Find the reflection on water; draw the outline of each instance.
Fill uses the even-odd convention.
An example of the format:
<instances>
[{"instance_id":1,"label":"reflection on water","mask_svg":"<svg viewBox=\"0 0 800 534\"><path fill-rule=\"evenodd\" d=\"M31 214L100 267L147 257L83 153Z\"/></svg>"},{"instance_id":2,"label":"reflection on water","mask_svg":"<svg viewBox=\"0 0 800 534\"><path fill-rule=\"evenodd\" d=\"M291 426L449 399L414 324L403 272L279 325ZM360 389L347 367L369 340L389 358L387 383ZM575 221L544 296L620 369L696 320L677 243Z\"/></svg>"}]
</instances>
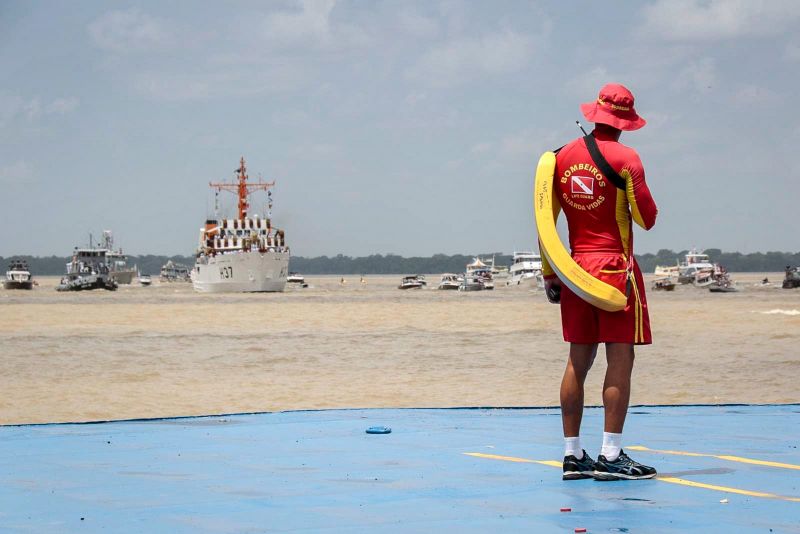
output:
<instances>
[{"instance_id":1,"label":"reflection on water","mask_svg":"<svg viewBox=\"0 0 800 534\"><path fill-rule=\"evenodd\" d=\"M463 293L430 289L397 291L400 276L366 277L366 286L354 275L342 286L338 277L307 277L311 288L291 288L282 294L207 295L194 293L189 284L158 284L149 287L123 286L116 292L56 293L57 278L39 278L40 286L32 291L0 291L0 419L2 423L88 420L333 407L498 406L556 405L567 347L561 339L558 307L548 304L540 292L499 286L494 292ZM638 349L632 404L800 402L794 378L800 368L796 347L800 339L800 316L759 312L800 309L800 290L754 287L764 274L735 275L743 291L735 294L717 294L682 286L672 293L648 293L655 345ZM600 357L587 382L586 404L599 404L604 363Z\"/></svg>"}]
</instances>

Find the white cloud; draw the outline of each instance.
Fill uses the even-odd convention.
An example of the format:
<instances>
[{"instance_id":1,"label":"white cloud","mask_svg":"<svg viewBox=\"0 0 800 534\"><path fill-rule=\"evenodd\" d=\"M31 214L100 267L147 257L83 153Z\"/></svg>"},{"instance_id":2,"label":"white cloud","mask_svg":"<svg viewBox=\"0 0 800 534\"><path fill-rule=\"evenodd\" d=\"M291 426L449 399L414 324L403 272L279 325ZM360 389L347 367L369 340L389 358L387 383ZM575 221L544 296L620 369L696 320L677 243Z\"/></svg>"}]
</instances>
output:
<instances>
[{"instance_id":1,"label":"white cloud","mask_svg":"<svg viewBox=\"0 0 800 534\"><path fill-rule=\"evenodd\" d=\"M746 84L736 89L733 97L733 101L738 104L748 107L756 107L773 104L779 101L778 95L772 90L763 86L752 84Z\"/></svg>"},{"instance_id":2,"label":"white cloud","mask_svg":"<svg viewBox=\"0 0 800 534\"><path fill-rule=\"evenodd\" d=\"M302 65L296 63L274 62L263 62L258 64L258 69L241 64L221 64L215 61L210 61L211 68L202 68L189 70L185 68L167 72L161 70L137 72L132 74L132 85L139 92L157 100L172 101L187 101L226 97L238 97L283 92L292 90L303 84L309 76Z\"/></svg>"},{"instance_id":3,"label":"white cloud","mask_svg":"<svg viewBox=\"0 0 800 534\"><path fill-rule=\"evenodd\" d=\"M88 31L97 46L103 49L119 53L152 50L173 43L173 35L162 22L141 12L136 8L124 11L112 11L101 16L89 24Z\"/></svg>"},{"instance_id":4,"label":"white cloud","mask_svg":"<svg viewBox=\"0 0 800 534\"><path fill-rule=\"evenodd\" d=\"M527 129L520 132L508 135L501 139L499 146L499 153L502 155L512 159L518 159L522 158L523 160L538 159L539 155L547 150L553 150L559 144L558 134L551 131L538 131Z\"/></svg>"},{"instance_id":5,"label":"white cloud","mask_svg":"<svg viewBox=\"0 0 800 534\"><path fill-rule=\"evenodd\" d=\"M370 41L367 29L332 18L336 7L336 0L299 0L287 4L267 4L267 12L262 14L232 15L230 20L214 20L214 28L233 27L238 29L230 33L198 27L190 29L183 21L164 18L157 19L134 9L107 13L89 24L89 33L98 47L110 53L102 64L128 87L154 100L187 101L276 93L303 87L327 62L339 60L341 51L347 51L340 56L350 61L352 50Z\"/></svg>"},{"instance_id":6,"label":"white cloud","mask_svg":"<svg viewBox=\"0 0 800 534\"><path fill-rule=\"evenodd\" d=\"M689 90L701 93L706 92L713 88L717 81L717 71L715 61L711 58L702 58L691 62L676 74L672 87L678 91Z\"/></svg>"},{"instance_id":7,"label":"white cloud","mask_svg":"<svg viewBox=\"0 0 800 534\"><path fill-rule=\"evenodd\" d=\"M34 121L48 115L64 115L73 112L78 106L79 102L77 98L73 97L60 97L43 104L40 97L36 96L29 99L25 99L17 95L11 95L0 93L0 125L4 125L12 121L23 118L29 121Z\"/></svg>"},{"instance_id":8,"label":"white cloud","mask_svg":"<svg viewBox=\"0 0 800 534\"><path fill-rule=\"evenodd\" d=\"M565 87L568 93L578 98L581 102L590 101L596 97L601 87L608 83L617 81L617 77L611 75L605 66L597 66L588 71L580 70L576 77L566 82Z\"/></svg>"},{"instance_id":9,"label":"white cloud","mask_svg":"<svg viewBox=\"0 0 800 534\"><path fill-rule=\"evenodd\" d=\"M33 180L33 172L30 166L23 160L19 160L13 163L4 166L0 166L0 184L4 184L9 185L31 183Z\"/></svg>"},{"instance_id":10,"label":"white cloud","mask_svg":"<svg viewBox=\"0 0 800 534\"><path fill-rule=\"evenodd\" d=\"M327 41L330 35L330 27L329 16L335 5L336 0L300 0L300 11L276 13L269 15L265 22L265 34L267 38L288 43L293 43L311 40L322 42Z\"/></svg>"},{"instance_id":11,"label":"white cloud","mask_svg":"<svg viewBox=\"0 0 800 534\"><path fill-rule=\"evenodd\" d=\"M655 36L666 40L685 41L710 41L739 38L748 36L769 35L792 28L800 15L796 0L659 0L643 8L644 23L639 32L644 36Z\"/></svg>"},{"instance_id":12,"label":"white cloud","mask_svg":"<svg viewBox=\"0 0 800 534\"><path fill-rule=\"evenodd\" d=\"M488 75L496 75L510 72L523 68L532 56L534 47L533 39L512 31L508 30L502 32L488 35L478 38L463 38L451 40L434 47L424 54L415 65L406 72L407 76L412 79L434 87L445 87L455 85L476 78Z\"/></svg>"},{"instance_id":13,"label":"white cloud","mask_svg":"<svg viewBox=\"0 0 800 534\"><path fill-rule=\"evenodd\" d=\"M67 98L57 98L50 103L44 108L47 113L62 115L72 112L79 106L79 99L72 97Z\"/></svg>"},{"instance_id":14,"label":"white cloud","mask_svg":"<svg viewBox=\"0 0 800 534\"><path fill-rule=\"evenodd\" d=\"M515 164L535 162L541 153L555 148L564 142L563 131L547 131L527 128L520 131L508 133L492 141L484 141L474 144L470 149L470 153L475 157L487 162L489 169L503 169Z\"/></svg>"},{"instance_id":15,"label":"white cloud","mask_svg":"<svg viewBox=\"0 0 800 534\"><path fill-rule=\"evenodd\" d=\"M493 144L488 142L481 142L476 144L471 147L470 152L477 154L482 154L488 152L493 148Z\"/></svg>"},{"instance_id":16,"label":"white cloud","mask_svg":"<svg viewBox=\"0 0 800 534\"><path fill-rule=\"evenodd\" d=\"M342 24L332 24L331 16L336 4L336 0L299 0L296 5L300 8L291 11L272 13L267 16L263 25L263 38L269 44L297 49L305 47L330 48L365 45L368 41L367 33L356 25Z\"/></svg>"},{"instance_id":17,"label":"white cloud","mask_svg":"<svg viewBox=\"0 0 800 534\"><path fill-rule=\"evenodd\" d=\"M439 31L439 23L434 19L426 17L410 9L405 9L398 15L398 24L402 30L409 34L419 38L429 38L435 36Z\"/></svg>"}]
</instances>

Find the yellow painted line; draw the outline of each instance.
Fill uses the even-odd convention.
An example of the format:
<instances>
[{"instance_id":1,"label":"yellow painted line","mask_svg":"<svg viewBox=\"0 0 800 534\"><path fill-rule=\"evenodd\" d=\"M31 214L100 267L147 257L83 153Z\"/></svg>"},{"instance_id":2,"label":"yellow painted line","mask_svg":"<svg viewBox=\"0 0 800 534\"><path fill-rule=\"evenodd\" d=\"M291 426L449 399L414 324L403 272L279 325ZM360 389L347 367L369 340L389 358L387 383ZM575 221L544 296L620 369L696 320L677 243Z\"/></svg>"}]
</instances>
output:
<instances>
[{"instance_id":1,"label":"yellow painted line","mask_svg":"<svg viewBox=\"0 0 800 534\"><path fill-rule=\"evenodd\" d=\"M660 481L682 485L718 491L755 497L767 498L783 500L794 502L800 502L800 498L784 496L763 492L753 491L730 487L707 484L683 479L674 477L657 477L656 479Z\"/></svg>"},{"instance_id":2,"label":"yellow painted line","mask_svg":"<svg viewBox=\"0 0 800 534\"><path fill-rule=\"evenodd\" d=\"M561 462L546 460L534 460L522 458L489 454L479 453L463 453L466 455L476 457L499 460L521 463L534 463L556 467L563 467Z\"/></svg>"},{"instance_id":3,"label":"yellow painted line","mask_svg":"<svg viewBox=\"0 0 800 534\"><path fill-rule=\"evenodd\" d=\"M650 449L643 446L628 446L627 449L645 452L698 457L710 457L735 462L772 467L788 469L800 470L800 465L760 460L730 455L717 455L682 451L664 450Z\"/></svg>"},{"instance_id":4,"label":"yellow painted line","mask_svg":"<svg viewBox=\"0 0 800 534\"><path fill-rule=\"evenodd\" d=\"M792 502L800 502L800 497L785 496L771 493L754 491L731 487L708 484L688 480L675 477L662 477L658 476L653 480L674 484L717 491L754 497L782 500ZM521 463L532 463L561 468L563 463L557 461L547 460L535 460L517 457L505 456L480 453L471 452L462 454L475 457ZM687 455L710 456L712 455L701 455L697 453L690 453ZM627 447L632 450L635 447Z\"/></svg>"}]
</instances>

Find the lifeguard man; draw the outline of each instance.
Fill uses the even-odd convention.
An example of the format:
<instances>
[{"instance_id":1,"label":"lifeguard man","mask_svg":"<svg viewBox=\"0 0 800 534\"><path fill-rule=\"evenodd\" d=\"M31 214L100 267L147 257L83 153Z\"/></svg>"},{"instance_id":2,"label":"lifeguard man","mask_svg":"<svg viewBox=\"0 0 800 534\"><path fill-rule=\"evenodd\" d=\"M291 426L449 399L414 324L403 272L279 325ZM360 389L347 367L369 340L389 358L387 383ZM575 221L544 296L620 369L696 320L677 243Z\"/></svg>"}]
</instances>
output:
<instances>
[{"instance_id":1,"label":"lifeguard man","mask_svg":"<svg viewBox=\"0 0 800 534\"><path fill-rule=\"evenodd\" d=\"M627 304L623 311L607 312L595 307L580 298L558 280L543 254L543 271L548 298L559 288L564 340L570 343L569 356L560 391L560 399L565 446L563 478L567 480L586 478L605 480L653 478L657 473L655 469L632 460L622 449L622 433L629 403L631 375L634 361L634 346L652 343L643 278L634 258L632 221L648 231L655 224L657 209L646 183L644 170L637 152L619 142L621 132L637 130L647 123L635 111L633 94L621 84L608 84L601 89L595 101L581 105L581 110L587 120L595 123L595 128L588 136L574 140L558 151L554 176L554 189L567 220L572 258L589 274L615 287L627 295ZM606 346L607 369L603 389L603 401L605 412L603 443L596 462L581 447L580 430L584 404L584 382L601 342Z\"/></svg>"}]
</instances>

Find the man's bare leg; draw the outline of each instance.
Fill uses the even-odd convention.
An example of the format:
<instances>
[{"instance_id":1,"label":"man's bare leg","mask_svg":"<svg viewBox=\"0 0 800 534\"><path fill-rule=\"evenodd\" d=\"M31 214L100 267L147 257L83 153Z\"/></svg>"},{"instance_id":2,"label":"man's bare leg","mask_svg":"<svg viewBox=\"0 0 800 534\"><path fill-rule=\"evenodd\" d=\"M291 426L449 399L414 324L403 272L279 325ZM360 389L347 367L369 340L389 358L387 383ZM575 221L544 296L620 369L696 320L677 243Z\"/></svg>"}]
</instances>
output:
<instances>
[{"instance_id":1,"label":"man's bare leg","mask_svg":"<svg viewBox=\"0 0 800 534\"><path fill-rule=\"evenodd\" d=\"M622 454L622 432L629 404L631 376L634 360L634 348L632 344L618 343L606 343L606 350L608 365L603 388L603 397L605 413L603 444L592 474L596 480L621 480L648 479L656 476L656 469L639 463Z\"/></svg>"},{"instance_id":2,"label":"man's bare leg","mask_svg":"<svg viewBox=\"0 0 800 534\"><path fill-rule=\"evenodd\" d=\"M633 345L624 343L606 343L607 369L603 389L603 400L605 412L605 419L604 428L605 432L618 434L622 433L630 399L630 393L631 377L635 355Z\"/></svg>"},{"instance_id":3,"label":"man's bare leg","mask_svg":"<svg viewBox=\"0 0 800 534\"><path fill-rule=\"evenodd\" d=\"M570 346L569 357L562 381L560 392L560 399L564 437L575 437L579 436L584 404L584 383L589 370L592 365L597 352L598 344L580 344L572 343Z\"/></svg>"}]
</instances>

